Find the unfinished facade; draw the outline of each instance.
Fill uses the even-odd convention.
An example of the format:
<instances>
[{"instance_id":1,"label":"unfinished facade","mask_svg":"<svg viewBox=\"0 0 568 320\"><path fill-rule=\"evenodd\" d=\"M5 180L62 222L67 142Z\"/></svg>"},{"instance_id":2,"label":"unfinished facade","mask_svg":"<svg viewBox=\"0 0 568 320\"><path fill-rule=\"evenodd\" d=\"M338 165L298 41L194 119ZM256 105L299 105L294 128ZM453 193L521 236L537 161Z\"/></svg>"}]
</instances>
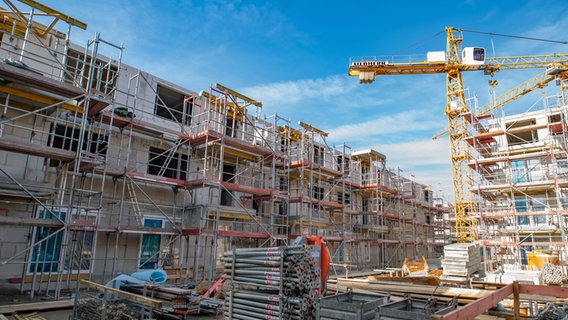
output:
<instances>
[{"instance_id":1,"label":"unfinished facade","mask_svg":"<svg viewBox=\"0 0 568 320\"><path fill-rule=\"evenodd\" d=\"M37 24L30 30L13 14L2 22L2 49L6 54L0 66L2 115L0 135L0 280L18 283L32 295L40 293L60 297L62 290L75 290L79 277L103 283L119 274L145 269L165 268L172 278L193 281L218 278L219 256L231 248L285 245L299 235L318 235L327 240L335 267L368 268L400 267L405 257L437 257L446 241L448 224L443 218L448 210L428 186L403 177L400 173L387 168L385 156L373 150L352 152L350 146L330 147L326 141L327 133L303 122L294 128L289 120L277 115L262 116L262 103L218 84L198 94L122 63L122 47L104 40L97 34L86 49L67 43L68 35L50 30L43 34L35 35L47 27ZM99 55L102 46L113 54Z\"/></svg>"},{"instance_id":2,"label":"unfinished facade","mask_svg":"<svg viewBox=\"0 0 568 320\"><path fill-rule=\"evenodd\" d=\"M475 183L472 191L478 196L478 211L474 215L479 221L479 238L485 246L487 267L490 271L500 265L514 265L524 268L538 268L540 263L538 259L538 255L544 255L564 265L566 258L566 215L568 207L568 166L566 132L567 109L560 96L548 98L542 98L524 113L492 119L481 120L476 127L475 133L467 140L473 145L474 159L469 164L475 173Z\"/></svg>"}]
</instances>

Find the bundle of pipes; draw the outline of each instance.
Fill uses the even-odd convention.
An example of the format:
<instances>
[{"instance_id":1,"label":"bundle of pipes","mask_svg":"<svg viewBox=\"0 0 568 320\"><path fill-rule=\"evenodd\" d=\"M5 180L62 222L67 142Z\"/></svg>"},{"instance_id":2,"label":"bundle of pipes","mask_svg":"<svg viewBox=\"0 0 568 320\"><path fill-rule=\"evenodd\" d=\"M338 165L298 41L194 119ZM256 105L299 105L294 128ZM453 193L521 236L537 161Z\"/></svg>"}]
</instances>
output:
<instances>
[{"instance_id":1,"label":"bundle of pipes","mask_svg":"<svg viewBox=\"0 0 568 320\"><path fill-rule=\"evenodd\" d=\"M552 285L560 285L567 280L559 266L557 266L551 263L545 263L539 275L539 279L541 284Z\"/></svg>"},{"instance_id":2,"label":"bundle of pipes","mask_svg":"<svg viewBox=\"0 0 568 320\"><path fill-rule=\"evenodd\" d=\"M224 265L225 278L232 280L233 288L225 298L224 307L224 313L225 319L241 319L245 320L260 319L315 319L315 302L320 284L320 271L315 260L312 256L312 247L299 245L283 247L237 249L225 253L222 258Z\"/></svg>"}]
</instances>

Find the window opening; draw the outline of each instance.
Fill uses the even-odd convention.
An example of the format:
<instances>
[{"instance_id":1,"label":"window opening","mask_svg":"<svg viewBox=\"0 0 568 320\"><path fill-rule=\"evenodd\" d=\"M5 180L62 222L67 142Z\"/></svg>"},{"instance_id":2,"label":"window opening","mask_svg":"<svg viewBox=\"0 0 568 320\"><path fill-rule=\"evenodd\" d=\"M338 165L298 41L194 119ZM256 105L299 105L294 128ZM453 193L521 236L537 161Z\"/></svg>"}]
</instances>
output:
<instances>
[{"instance_id":1,"label":"window opening","mask_svg":"<svg viewBox=\"0 0 568 320\"><path fill-rule=\"evenodd\" d=\"M64 231L60 231L60 228L46 227L35 227L34 244L38 243L45 238L50 237L49 239L33 247L31 255L31 261L29 269L29 272L57 272L59 268L59 261L61 250ZM39 219L52 220L61 220L65 221L66 216L66 212L51 211L50 212L40 209L37 216Z\"/></svg>"},{"instance_id":2,"label":"window opening","mask_svg":"<svg viewBox=\"0 0 568 320\"><path fill-rule=\"evenodd\" d=\"M319 146L314 146L314 158L313 162L318 165L323 165L324 159L323 148Z\"/></svg>"},{"instance_id":3,"label":"window opening","mask_svg":"<svg viewBox=\"0 0 568 320\"><path fill-rule=\"evenodd\" d=\"M516 198L515 201L515 208L517 213L526 213L527 211L527 203L526 198L522 197L520 198ZM517 216L517 224L520 225L528 225L529 223L529 217L525 215L521 215L523 216Z\"/></svg>"},{"instance_id":4,"label":"window opening","mask_svg":"<svg viewBox=\"0 0 568 320\"><path fill-rule=\"evenodd\" d=\"M507 141L510 147L511 146L529 143L533 143L538 141L538 134L536 129L531 129L533 130L529 130L513 133L507 133ZM536 119L529 119L527 120L519 121L512 123L506 124L506 129L523 128L521 127L531 126L536 124Z\"/></svg>"},{"instance_id":5,"label":"window opening","mask_svg":"<svg viewBox=\"0 0 568 320\"><path fill-rule=\"evenodd\" d=\"M58 125L52 122L50 130L51 134L47 142L47 146L70 151L76 151L79 145L80 129L62 125ZM85 133L83 142L81 146L81 149L100 156L105 157L107 153L109 136L101 135L94 133ZM56 167L60 165L62 161L51 159L49 163L50 167Z\"/></svg>"},{"instance_id":6,"label":"window opening","mask_svg":"<svg viewBox=\"0 0 568 320\"><path fill-rule=\"evenodd\" d=\"M234 180L235 170L235 166L225 164L223 167L223 171L222 180L225 182L235 182ZM230 206L232 206L233 202L233 199L232 192L223 188L221 191L221 205Z\"/></svg>"},{"instance_id":7,"label":"window opening","mask_svg":"<svg viewBox=\"0 0 568 320\"><path fill-rule=\"evenodd\" d=\"M154 114L159 117L170 120L176 121L185 125L190 125L191 119L191 114L193 106L193 99L191 98L186 101L189 103L184 103L186 95L159 84L157 86L155 103Z\"/></svg>"},{"instance_id":8,"label":"window opening","mask_svg":"<svg viewBox=\"0 0 568 320\"><path fill-rule=\"evenodd\" d=\"M65 73L65 81L74 84L79 84L82 88L86 88L88 82L88 78L90 74L92 56L87 56L87 61L85 61L85 54L74 50L68 50L66 64L66 68L68 72ZM118 70L117 66L101 59L97 59L95 63L94 78L92 82L91 88L108 95L112 95L117 83L118 75Z\"/></svg>"},{"instance_id":9,"label":"window opening","mask_svg":"<svg viewBox=\"0 0 568 320\"><path fill-rule=\"evenodd\" d=\"M161 241L161 235L157 234L143 234L142 239L140 255L139 264L139 269L154 269L158 267L159 256ZM144 219L144 227L153 228L163 228L163 220L159 219Z\"/></svg>"},{"instance_id":10,"label":"window opening","mask_svg":"<svg viewBox=\"0 0 568 320\"><path fill-rule=\"evenodd\" d=\"M150 147L149 154L149 159L147 173L175 179L184 180L186 179L186 169L188 166L188 155L176 152L177 153L153 147Z\"/></svg>"}]
</instances>

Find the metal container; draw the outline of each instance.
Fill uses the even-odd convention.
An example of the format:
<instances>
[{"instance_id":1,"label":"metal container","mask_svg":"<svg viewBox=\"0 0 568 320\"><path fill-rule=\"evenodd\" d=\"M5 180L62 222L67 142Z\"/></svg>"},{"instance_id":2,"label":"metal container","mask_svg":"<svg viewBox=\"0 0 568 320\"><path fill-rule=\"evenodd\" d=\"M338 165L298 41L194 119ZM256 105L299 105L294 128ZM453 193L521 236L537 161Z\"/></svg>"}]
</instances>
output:
<instances>
[{"instance_id":1,"label":"metal container","mask_svg":"<svg viewBox=\"0 0 568 320\"><path fill-rule=\"evenodd\" d=\"M384 304L378 307L376 314L375 320L389 320L394 319L417 320L427 320L433 315L443 315L457 308L457 301L455 298L449 302L440 302L435 299L418 299L406 298L403 300Z\"/></svg>"},{"instance_id":2,"label":"metal container","mask_svg":"<svg viewBox=\"0 0 568 320\"><path fill-rule=\"evenodd\" d=\"M349 287L348 292L320 298L316 307L316 319L321 320L347 320L371 320L375 319L376 308L379 306L389 302L391 298L387 295L383 296L353 293Z\"/></svg>"}]
</instances>

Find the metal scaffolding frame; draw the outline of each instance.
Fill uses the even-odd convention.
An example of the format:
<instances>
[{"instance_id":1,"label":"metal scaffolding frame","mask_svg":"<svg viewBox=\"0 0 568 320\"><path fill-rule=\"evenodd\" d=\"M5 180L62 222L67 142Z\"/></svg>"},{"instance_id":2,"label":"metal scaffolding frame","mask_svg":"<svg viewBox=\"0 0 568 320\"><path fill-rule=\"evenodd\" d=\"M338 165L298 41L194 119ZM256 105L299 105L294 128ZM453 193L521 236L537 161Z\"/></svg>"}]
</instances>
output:
<instances>
[{"instance_id":1,"label":"metal scaffolding frame","mask_svg":"<svg viewBox=\"0 0 568 320\"><path fill-rule=\"evenodd\" d=\"M566 105L562 96L543 97L519 114L505 116L503 111L493 119L488 118L476 120L471 128L471 136L467 140L472 145L473 159L469 164L475 174L476 184L473 189L477 197L477 211L474 216L479 222L480 241L484 246L486 261L486 270L493 271L506 265L533 271L540 264L532 258L541 253L556 258L561 265L566 266L566 217L568 198L568 179L563 168L568 158L566 143Z\"/></svg>"},{"instance_id":2,"label":"metal scaffolding frame","mask_svg":"<svg viewBox=\"0 0 568 320\"><path fill-rule=\"evenodd\" d=\"M0 97L4 98L0 134L0 175L0 227L7 231L11 225L19 240L2 243L1 267L13 282L19 281L21 293L29 290L31 296L43 294L59 299L66 291L78 290L80 278L104 283L120 274L147 268L165 268L173 281L213 281L222 271L220 258L223 252L242 247L271 247L284 245L299 235L320 235L328 243L334 265L360 268L399 267L406 256L435 257L446 240L435 241L436 232L447 233L441 218L449 209L434 204L431 188L386 168L386 157L373 150L354 153L348 145L333 147L326 143L327 133L305 123L299 123L299 129L292 128L291 121L276 114L261 117L262 103L220 84L198 94L122 64L123 46L107 42L98 34L82 49L70 43L68 37L44 26L52 40L50 46L31 40L38 27L30 18L27 24L37 26L23 30L20 22L4 27L13 44L4 44L9 59L0 63ZM101 56L99 46L109 47L116 57Z\"/></svg>"}]
</instances>

